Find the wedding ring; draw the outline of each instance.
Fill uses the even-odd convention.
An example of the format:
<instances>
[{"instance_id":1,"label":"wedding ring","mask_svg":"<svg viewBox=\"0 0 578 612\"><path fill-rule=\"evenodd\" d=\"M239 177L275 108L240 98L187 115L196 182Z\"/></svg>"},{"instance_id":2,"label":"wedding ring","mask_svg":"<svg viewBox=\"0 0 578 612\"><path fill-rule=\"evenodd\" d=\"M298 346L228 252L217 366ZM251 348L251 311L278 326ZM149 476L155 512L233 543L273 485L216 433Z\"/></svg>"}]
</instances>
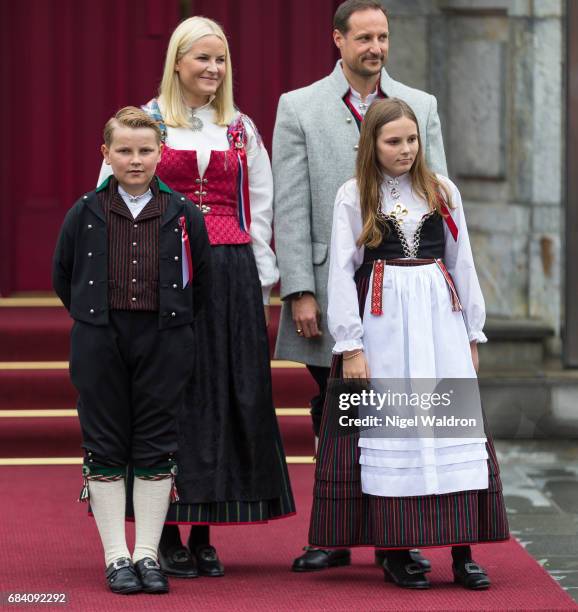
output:
<instances>
[{"instance_id":1,"label":"wedding ring","mask_svg":"<svg viewBox=\"0 0 578 612\"><path fill-rule=\"evenodd\" d=\"M296 329L296 333L299 335L302 335L303 334L303 330L301 329Z\"/></svg>"}]
</instances>

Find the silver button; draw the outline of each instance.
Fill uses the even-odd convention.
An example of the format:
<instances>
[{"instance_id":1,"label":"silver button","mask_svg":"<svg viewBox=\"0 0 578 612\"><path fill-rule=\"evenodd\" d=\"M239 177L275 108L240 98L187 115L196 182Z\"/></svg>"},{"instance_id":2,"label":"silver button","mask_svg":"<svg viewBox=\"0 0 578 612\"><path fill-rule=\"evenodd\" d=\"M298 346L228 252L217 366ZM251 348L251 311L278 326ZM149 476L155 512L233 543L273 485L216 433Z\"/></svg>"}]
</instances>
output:
<instances>
[{"instance_id":1,"label":"silver button","mask_svg":"<svg viewBox=\"0 0 578 612\"><path fill-rule=\"evenodd\" d=\"M131 298L132 302L136 302L136 297L133 297Z\"/></svg>"},{"instance_id":2,"label":"silver button","mask_svg":"<svg viewBox=\"0 0 578 612\"><path fill-rule=\"evenodd\" d=\"M92 224L88 224L88 229L92 229L93 225L92 227Z\"/></svg>"},{"instance_id":3,"label":"silver button","mask_svg":"<svg viewBox=\"0 0 578 612\"><path fill-rule=\"evenodd\" d=\"M179 232L179 228L177 226L175 229L174 227L174 232L177 233Z\"/></svg>"},{"instance_id":4,"label":"silver button","mask_svg":"<svg viewBox=\"0 0 578 612\"><path fill-rule=\"evenodd\" d=\"M202 196L206 196L207 194L207 192L206 191L202 191L201 194Z\"/></svg>"},{"instance_id":5,"label":"silver button","mask_svg":"<svg viewBox=\"0 0 578 612\"><path fill-rule=\"evenodd\" d=\"M347 117L346 120L347 123L351 123L352 121L353 120L349 117Z\"/></svg>"},{"instance_id":6,"label":"silver button","mask_svg":"<svg viewBox=\"0 0 578 612\"><path fill-rule=\"evenodd\" d=\"M94 286L94 282L93 280L89 280L89 283L88 284L92 286L93 284Z\"/></svg>"},{"instance_id":7,"label":"silver button","mask_svg":"<svg viewBox=\"0 0 578 612\"><path fill-rule=\"evenodd\" d=\"M197 183L197 184L201 183L201 179L200 178L196 178L198 179L195 179L195 183Z\"/></svg>"},{"instance_id":8,"label":"silver button","mask_svg":"<svg viewBox=\"0 0 578 612\"><path fill-rule=\"evenodd\" d=\"M133 278L132 281L132 283L136 283L137 281L137 280Z\"/></svg>"},{"instance_id":9,"label":"silver button","mask_svg":"<svg viewBox=\"0 0 578 612\"><path fill-rule=\"evenodd\" d=\"M134 265L138 264L137 263L137 260L133 260L132 263Z\"/></svg>"},{"instance_id":10,"label":"silver button","mask_svg":"<svg viewBox=\"0 0 578 612\"><path fill-rule=\"evenodd\" d=\"M208 181L209 180L205 178L201 180L203 181L202 182L206 184Z\"/></svg>"},{"instance_id":11,"label":"silver button","mask_svg":"<svg viewBox=\"0 0 578 612\"><path fill-rule=\"evenodd\" d=\"M183 201L185 200L185 197L182 197L180 198L182 202Z\"/></svg>"},{"instance_id":12,"label":"silver button","mask_svg":"<svg viewBox=\"0 0 578 612\"><path fill-rule=\"evenodd\" d=\"M175 312L171 312L171 317L174 318L176 317L176 313Z\"/></svg>"},{"instance_id":13,"label":"silver button","mask_svg":"<svg viewBox=\"0 0 578 612\"><path fill-rule=\"evenodd\" d=\"M138 224L134 224L133 228L134 226L134 228L138 228Z\"/></svg>"},{"instance_id":14,"label":"silver button","mask_svg":"<svg viewBox=\"0 0 578 612\"><path fill-rule=\"evenodd\" d=\"M85 195L84 194L83 199L87 200L85 199L88 199L88 197L89 196Z\"/></svg>"},{"instance_id":15,"label":"silver button","mask_svg":"<svg viewBox=\"0 0 578 612\"><path fill-rule=\"evenodd\" d=\"M178 285L176 284L174 284L172 285L173 289L177 289L178 287Z\"/></svg>"},{"instance_id":16,"label":"silver button","mask_svg":"<svg viewBox=\"0 0 578 612\"><path fill-rule=\"evenodd\" d=\"M132 245L134 247L138 246L137 245L137 242L133 242Z\"/></svg>"},{"instance_id":17,"label":"silver button","mask_svg":"<svg viewBox=\"0 0 578 612\"><path fill-rule=\"evenodd\" d=\"M94 309L91 309L89 310L90 314L94 314L95 313Z\"/></svg>"},{"instance_id":18,"label":"silver button","mask_svg":"<svg viewBox=\"0 0 578 612\"><path fill-rule=\"evenodd\" d=\"M94 256L93 255L93 254L92 252L88 252L87 256L90 257Z\"/></svg>"},{"instance_id":19,"label":"silver button","mask_svg":"<svg viewBox=\"0 0 578 612\"><path fill-rule=\"evenodd\" d=\"M353 147L354 151L358 151L359 147L359 145L356 145Z\"/></svg>"},{"instance_id":20,"label":"silver button","mask_svg":"<svg viewBox=\"0 0 578 612\"><path fill-rule=\"evenodd\" d=\"M200 191L199 190L195 190L194 193L194 195L199 195L200 193Z\"/></svg>"},{"instance_id":21,"label":"silver button","mask_svg":"<svg viewBox=\"0 0 578 612\"><path fill-rule=\"evenodd\" d=\"M179 261L179 256L175 256L174 259L175 261Z\"/></svg>"}]
</instances>

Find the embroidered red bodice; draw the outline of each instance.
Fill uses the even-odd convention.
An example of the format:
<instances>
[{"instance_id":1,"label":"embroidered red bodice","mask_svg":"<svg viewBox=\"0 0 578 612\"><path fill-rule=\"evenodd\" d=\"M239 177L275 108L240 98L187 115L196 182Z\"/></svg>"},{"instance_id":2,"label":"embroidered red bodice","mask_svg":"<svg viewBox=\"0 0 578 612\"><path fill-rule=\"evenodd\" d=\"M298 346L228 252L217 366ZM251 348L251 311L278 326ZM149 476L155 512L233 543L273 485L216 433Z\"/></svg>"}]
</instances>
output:
<instances>
[{"instance_id":1,"label":"embroidered red bodice","mask_svg":"<svg viewBox=\"0 0 578 612\"><path fill-rule=\"evenodd\" d=\"M199 174L196 151L172 149L165 144L160 162L157 167L156 175L173 189L186 195L204 214L209 240L212 245L225 244L244 244L252 242L250 235L240 227L238 209L239 177L240 172L237 154L234 144L226 151L211 151L209 163L202 178Z\"/></svg>"}]
</instances>

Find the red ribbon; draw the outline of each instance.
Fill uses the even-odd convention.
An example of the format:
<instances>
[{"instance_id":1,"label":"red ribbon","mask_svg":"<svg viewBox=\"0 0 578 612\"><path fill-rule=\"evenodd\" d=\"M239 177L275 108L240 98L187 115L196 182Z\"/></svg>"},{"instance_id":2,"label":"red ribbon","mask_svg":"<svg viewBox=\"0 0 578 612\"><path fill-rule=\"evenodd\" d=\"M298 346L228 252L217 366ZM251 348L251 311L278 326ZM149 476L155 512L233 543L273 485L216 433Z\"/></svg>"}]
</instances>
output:
<instances>
[{"instance_id":1,"label":"red ribbon","mask_svg":"<svg viewBox=\"0 0 578 612\"><path fill-rule=\"evenodd\" d=\"M191 251L189 238L187 233L185 216L181 216L179 219L179 224L181 228L182 250L182 272L183 290L189 282L192 282L193 274L193 268Z\"/></svg>"},{"instance_id":2,"label":"red ribbon","mask_svg":"<svg viewBox=\"0 0 578 612\"><path fill-rule=\"evenodd\" d=\"M382 260L375 260L373 264L373 278L372 283L371 306L371 314L374 315L379 316L383 315L382 301L383 293L384 263Z\"/></svg>"}]
</instances>

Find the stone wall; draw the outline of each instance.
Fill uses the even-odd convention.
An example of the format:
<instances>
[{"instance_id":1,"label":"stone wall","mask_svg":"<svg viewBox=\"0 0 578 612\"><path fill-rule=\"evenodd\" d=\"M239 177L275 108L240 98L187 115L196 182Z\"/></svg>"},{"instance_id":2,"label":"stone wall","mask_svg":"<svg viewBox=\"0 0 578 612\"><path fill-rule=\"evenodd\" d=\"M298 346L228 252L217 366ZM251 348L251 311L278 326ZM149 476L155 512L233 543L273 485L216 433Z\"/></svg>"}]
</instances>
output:
<instances>
[{"instance_id":1,"label":"stone wall","mask_svg":"<svg viewBox=\"0 0 578 612\"><path fill-rule=\"evenodd\" d=\"M564 0L383 0L390 16L391 46L388 69L393 77L436 95L443 129L450 176L459 186L464 202L479 274L487 304L488 316L516 319L541 319L556 331L551 350L558 352L562 297L561 293L562 193L564 96L562 74L565 53Z\"/></svg>"}]
</instances>

